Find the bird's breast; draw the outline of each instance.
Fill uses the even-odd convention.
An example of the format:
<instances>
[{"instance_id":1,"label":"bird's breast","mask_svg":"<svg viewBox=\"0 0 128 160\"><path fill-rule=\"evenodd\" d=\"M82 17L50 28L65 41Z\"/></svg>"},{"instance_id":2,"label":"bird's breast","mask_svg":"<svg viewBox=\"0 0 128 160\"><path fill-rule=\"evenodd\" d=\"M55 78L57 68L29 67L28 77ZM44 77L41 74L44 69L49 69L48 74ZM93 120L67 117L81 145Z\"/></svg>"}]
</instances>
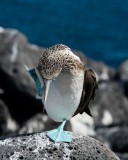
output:
<instances>
[{"instance_id":1,"label":"bird's breast","mask_svg":"<svg viewBox=\"0 0 128 160\"><path fill-rule=\"evenodd\" d=\"M69 120L73 115L77 108L80 102L83 86L84 75L83 71L82 71L77 74L79 75L72 75L69 73L62 72L56 79L56 80L51 83L50 89L49 91L47 100L46 105L45 107L48 114L52 119L58 122L60 122L64 120L65 119Z\"/></svg>"}]
</instances>

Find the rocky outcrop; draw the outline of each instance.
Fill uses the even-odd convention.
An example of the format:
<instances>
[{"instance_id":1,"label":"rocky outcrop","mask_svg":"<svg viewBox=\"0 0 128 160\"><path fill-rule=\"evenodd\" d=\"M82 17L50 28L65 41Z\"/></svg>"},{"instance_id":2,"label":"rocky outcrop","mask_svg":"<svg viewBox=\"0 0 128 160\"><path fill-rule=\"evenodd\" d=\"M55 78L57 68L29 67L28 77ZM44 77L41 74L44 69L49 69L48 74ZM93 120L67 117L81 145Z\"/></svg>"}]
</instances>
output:
<instances>
[{"instance_id":1,"label":"rocky outcrop","mask_svg":"<svg viewBox=\"0 0 128 160\"><path fill-rule=\"evenodd\" d=\"M97 81L99 82L103 82L110 81L116 78L117 76L116 70L113 68L108 66L101 61L98 62L93 60L88 57L85 57L85 54L83 52L75 51L73 52L80 57L85 64L87 64L88 69L89 68L93 68L95 72L97 77Z\"/></svg>"},{"instance_id":2,"label":"rocky outcrop","mask_svg":"<svg viewBox=\"0 0 128 160\"><path fill-rule=\"evenodd\" d=\"M99 86L98 84L99 90L97 93L96 97L92 103L91 110L92 108L92 113L94 117L94 119L95 127L98 128L111 126L128 125L128 117L127 119L128 111L128 99L123 95L123 91L119 82L108 82L104 83L100 83Z\"/></svg>"},{"instance_id":3,"label":"rocky outcrop","mask_svg":"<svg viewBox=\"0 0 128 160\"><path fill-rule=\"evenodd\" d=\"M73 139L71 143L65 143L63 142L55 143L49 140L48 136L47 138L45 131L44 133L40 133L23 136L16 137L10 138L0 141L0 159L3 160L13 159L41 160L49 159L60 160L70 160L68 159L75 160L96 160L94 159L101 160L119 160L119 158L109 149L104 145L98 141L94 139L89 137L79 136L69 132Z\"/></svg>"},{"instance_id":4,"label":"rocky outcrop","mask_svg":"<svg viewBox=\"0 0 128 160\"><path fill-rule=\"evenodd\" d=\"M49 130L57 126L58 124L51 120L43 113L42 106L42 102L41 102L35 98L36 92L35 85L33 81L29 75L26 71L24 67L25 63L29 68L31 68L36 65L37 62L40 55L44 49L37 46L28 43L27 38L23 34L16 30L12 29L8 29L0 28L0 125L0 137L24 133L28 133L44 131ZM79 55L82 60L87 63L88 68L94 69L97 76L99 89L95 98L90 104L90 108L93 116L93 119L89 117L85 114L77 116L71 119L71 126L68 122L66 129L82 135L90 135L98 139L109 146L109 147L121 157L121 160L125 160L128 154L127 145L127 135L128 117L127 119L128 111L128 76L128 59L120 65L119 69L114 69L108 66L102 62L98 62L91 59L87 57L81 52L75 51L76 54Z\"/></svg>"},{"instance_id":5,"label":"rocky outcrop","mask_svg":"<svg viewBox=\"0 0 128 160\"><path fill-rule=\"evenodd\" d=\"M128 149L128 127L125 127L121 126L123 127L118 127L106 128L102 129L104 128L101 128L97 130L97 135L103 137L105 138L103 139L105 143L109 145L112 150L119 153L127 153Z\"/></svg>"},{"instance_id":6,"label":"rocky outcrop","mask_svg":"<svg viewBox=\"0 0 128 160\"><path fill-rule=\"evenodd\" d=\"M6 29L1 29L0 32L0 76L1 74L0 83L0 88L4 90L4 92L1 96L4 101L9 108L10 112L14 119L15 119L21 124L36 113L42 112L42 104L34 98L36 93L33 80L31 78L26 71L24 67L25 63L26 64L30 67L34 67L36 63L38 58L42 51L42 49L33 45L33 46L28 44L26 39L25 36L16 30Z\"/></svg>"},{"instance_id":7,"label":"rocky outcrop","mask_svg":"<svg viewBox=\"0 0 128 160\"><path fill-rule=\"evenodd\" d=\"M123 91L124 89L124 93L128 98L128 60L127 60L123 62L120 66L118 71L120 76L120 79L122 83Z\"/></svg>"},{"instance_id":8,"label":"rocky outcrop","mask_svg":"<svg viewBox=\"0 0 128 160\"><path fill-rule=\"evenodd\" d=\"M14 119L13 120L6 105L1 99L0 101L0 134L1 138L3 136L7 136L11 134L11 135L15 134L15 133L19 127Z\"/></svg>"}]
</instances>

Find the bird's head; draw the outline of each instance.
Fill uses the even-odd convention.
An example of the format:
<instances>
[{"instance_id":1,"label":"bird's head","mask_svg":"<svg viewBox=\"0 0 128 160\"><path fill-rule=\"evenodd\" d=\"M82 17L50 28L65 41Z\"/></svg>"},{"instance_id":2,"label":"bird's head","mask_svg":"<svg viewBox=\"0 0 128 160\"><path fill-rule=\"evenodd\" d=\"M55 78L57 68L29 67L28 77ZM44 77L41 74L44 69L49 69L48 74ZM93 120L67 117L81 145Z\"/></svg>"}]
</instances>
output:
<instances>
[{"instance_id":1,"label":"bird's head","mask_svg":"<svg viewBox=\"0 0 128 160\"><path fill-rule=\"evenodd\" d=\"M55 45L53 46L48 48L44 51L39 59L38 65L37 68L38 71L44 84L44 103L45 105L46 101L50 85L51 82L57 78L62 70L64 70L70 72L76 67L77 61L81 62L79 58L74 54L73 53L70 49L70 48L64 45Z\"/></svg>"}]
</instances>

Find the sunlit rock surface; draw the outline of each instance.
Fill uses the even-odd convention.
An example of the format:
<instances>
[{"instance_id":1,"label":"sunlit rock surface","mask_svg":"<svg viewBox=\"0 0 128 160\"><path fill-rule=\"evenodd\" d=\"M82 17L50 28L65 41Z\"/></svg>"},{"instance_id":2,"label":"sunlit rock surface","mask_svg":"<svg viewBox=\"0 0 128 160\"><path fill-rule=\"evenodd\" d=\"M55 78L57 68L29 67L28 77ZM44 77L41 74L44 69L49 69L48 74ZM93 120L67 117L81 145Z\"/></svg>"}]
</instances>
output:
<instances>
[{"instance_id":1,"label":"sunlit rock surface","mask_svg":"<svg viewBox=\"0 0 128 160\"><path fill-rule=\"evenodd\" d=\"M10 138L0 141L0 159L3 160L8 160L8 159L12 160L16 160L20 159L25 160L48 160L52 159L57 160L104 160L119 160L119 158L109 149L98 141L94 139L89 137L79 136L70 132L69 133L72 137L73 139L71 143L67 143L61 142L57 143L50 141L48 137L46 136L46 132L42 133L40 133Z\"/></svg>"}]
</instances>

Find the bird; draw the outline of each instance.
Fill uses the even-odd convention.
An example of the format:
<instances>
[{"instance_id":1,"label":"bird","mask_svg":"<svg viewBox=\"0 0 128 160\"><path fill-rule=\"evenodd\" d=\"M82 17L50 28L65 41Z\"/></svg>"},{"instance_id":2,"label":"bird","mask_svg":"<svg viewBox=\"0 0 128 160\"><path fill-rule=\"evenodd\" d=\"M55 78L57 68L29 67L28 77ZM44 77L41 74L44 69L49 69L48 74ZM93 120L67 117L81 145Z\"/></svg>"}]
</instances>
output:
<instances>
[{"instance_id":1,"label":"bird","mask_svg":"<svg viewBox=\"0 0 128 160\"><path fill-rule=\"evenodd\" d=\"M65 131L63 129L66 122L67 121L78 114L86 113L91 116L92 116L88 106L89 106L90 101L95 98L96 93L96 89L98 89L95 72L91 69L86 67L86 66L78 56L74 54L68 46L62 44L58 44L56 45L52 45L54 46L48 48L43 52L39 58L38 63L38 64L35 68L30 70L26 67L26 68L29 72L35 81L38 94L38 98L42 100L43 106L50 118L57 122L61 122L61 125L57 128L47 132L47 136L52 140L56 142L61 142L59 141L67 142L71 142L72 140L71 136Z\"/></svg>"}]
</instances>

